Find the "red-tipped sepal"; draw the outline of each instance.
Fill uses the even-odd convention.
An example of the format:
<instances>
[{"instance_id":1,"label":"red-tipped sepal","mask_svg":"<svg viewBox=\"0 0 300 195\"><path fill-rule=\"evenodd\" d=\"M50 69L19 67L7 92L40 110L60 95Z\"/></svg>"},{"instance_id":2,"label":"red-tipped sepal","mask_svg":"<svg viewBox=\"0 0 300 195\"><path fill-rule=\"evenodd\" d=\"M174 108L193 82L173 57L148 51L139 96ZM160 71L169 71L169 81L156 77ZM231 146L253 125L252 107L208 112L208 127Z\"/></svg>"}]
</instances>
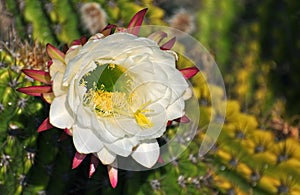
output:
<instances>
[{"instance_id":1,"label":"red-tipped sepal","mask_svg":"<svg viewBox=\"0 0 300 195\"><path fill-rule=\"evenodd\" d=\"M28 76L34 79L35 80L42 82L46 84L51 84L51 78L49 72L46 72L42 70L35 70L27 69L23 69L22 72Z\"/></svg>"},{"instance_id":2,"label":"red-tipped sepal","mask_svg":"<svg viewBox=\"0 0 300 195\"><path fill-rule=\"evenodd\" d=\"M91 178L93 174L94 174L99 163L99 160L96 156L92 155L91 158L90 165L89 174L89 178Z\"/></svg>"},{"instance_id":3,"label":"red-tipped sepal","mask_svg":"<svg viewBox=\"0 0 300 195\"><path fill-rule=\"evenodd\" d=\"M18 91L25 94L32 96L42 96L43 93L48 93L52 92L52 86L48 86L48 85L46 86L33 86L18 88L17 91Z\"/></svg>"},{"instance_id":4,"label":"red-tipped sepal","mask_svg":"<svg viewBox=\"0 0 300 195\"><path fill-rule=\"evenodd\" d=\"M173 125L178 125L180 123L189 123L190 121L190 119L185 115L181 117L174 120L170 121L167 122L167 127L169 127Z\"/></svg>"},{"instance_id":5,"label":"red-tipped sepal","mask_svg":"<svg viewBox=\"0 0 300 195\"><path fill-rule=\"evenodd\" d=\"M135 34L133 35L137 35L139 34L140 26L141 26L144 19L146 13L148 9L146 8L136 13L133 17L129 23L128 28L127 26L128 30L128 33Z\"/></svg>"},{"instance_id":6,"label":"red-tipped sepal","mask_svg":"<svg viewBox=\"0 0 300 195\"><path fill-rule=\"evenodd\" d=\"M196 75L199 71L200 70L196 67L192 67L188 68L182 69L180 71L183 75L185 79L189 79Z\"/></svg>"},{"instance_id":7,"label":"red-tipped sepal","mask_svg":"<svg viewBox=\"0 0 300 195\"><path fill-rule=\"evenodd\" d=\"M155 32L149 35L148 38L156 42L158 43L156 44L160 44L163 39L167 37L167 33L166 33L162 31L157 31L159 32Z\"/></svg>"},{"instance_id":8,"label":"red-tipped sepal","mask_svg":"<svg viewBox=\"0 0 300 195\"><path fill-rule=\"evenodd\" d=\"M190 121L190 119L185 115L183 116L179 119L180 124L181 123L189 123Z\"/></svg>"},{"instance_id":9,"label":"red-tipped sepal","mask_svg":"<svg viewBox=\"0 0 300 195\"><path fill-rule=\"evenodd\" d=\"M118 180L118 169L108 165L107 167L108 171L109 178L111 186L114 188L117 186Z\"/></svg>"},{"instance_id":10,"label":"red-tipped sepal","mask_svg":"<svg viewBox=\"0 0 300 195\"><path fill-rule=\"evenodd\" d=\"M162 157L160 155L157 162L161 164L164 164L165 163Z\"/></svg>"},{"instance_id":11,"label":"red-tipped sepal","mask_svg":"<svg viewBox=\"0 0 300 195\"><path fill-rule=\"evenodd\" d=\"M174 45L176 41L176 37L174 37L168 41L161 46L160 49L163 50L170 50Z\"/></svg>"},{"instance_id":12,"label":"red-tipped sepal","mask_svg":"<svg viewBox=\"0 0 300 195\"><path fill-rule=\"evenodd\" d=\"M53 100L55 97L53 93L54 92L49 92L51 93L43 93L41 96L42 98L46 103L51 104Z\"/></svg>"},{"instance_id":13,"label":"red-tipped sepal","mask_svg":"<svg viewBox=\"0 0 300 195\"><path fill-rule=\"evenodd\" d=\"M62 62L63 63L65 63L64 58L65 60L65 54L61 51L49 43L46 45L46 49L47 53L51 59L56 59Z\"/></svg>"},{"instance_id":14,"label":"red-tipped sepal","mask_svg":"<svg viewBox=\"0 0 300 195\"><path fill-rule=\"evenodd\" d=\"M87 38L84 36L83 36L79 39L75 40L71 43L70 47L74 46L83 45L87 42Z\"/></svg>"},{"instance_id":15,"label":"red-tipped sepal","mask_svg":"<svg viewBox=\"0 0 300 195\"><path fill-rule=\"evenodd\" d=\"M66 128L64 130L65 134L70 135L68 136L73 136L72 131L70 129Z\"/></svg>"},{"instance_id":16,"label":"red-tipped sepal","mask_svg":"<svg viewBox=\"0 0 300 195\"><path fill-rule=\"evenodd\" d=\"M76 152L74 158L73 157L72 169L74 169L78 167L84 159L86 156L86 154L83 154Z\"/></svg>"},{"instance_id":17,"label":"red-tipped sepal","mask_svg":"<svg viewBox=\"0 0 300 195\"><path fill-rule=\"evenodd\" d=\"M110 24L106 26L101 32L101 35L102 33L105 37L106 36L110 35L115 32L113 31L118 27L116 25Z\"/></svg>"},{"instance_id":18,"label":"red-tipped sepal","mask_svg":"<svg viewBox=\"0 0 300 195\"><path fill-rule=\"evenodd\" d=\"M53 128L53 125L50 124L49 117L45 119L39 127L37 131L39 132L39 133L47 130Z\"/></svg>"},{"instance_id":19,"label":"red-tipped sepal","mask_svg":"<svg viewBox=\"0 0 300 195\"><path fill-rule=\"evenodd\" d=\"M49 68L50 70L50 68L53 63L52 59L51 61L50 59L47 63L48 70Z\"/></svg>"}]
</instances>

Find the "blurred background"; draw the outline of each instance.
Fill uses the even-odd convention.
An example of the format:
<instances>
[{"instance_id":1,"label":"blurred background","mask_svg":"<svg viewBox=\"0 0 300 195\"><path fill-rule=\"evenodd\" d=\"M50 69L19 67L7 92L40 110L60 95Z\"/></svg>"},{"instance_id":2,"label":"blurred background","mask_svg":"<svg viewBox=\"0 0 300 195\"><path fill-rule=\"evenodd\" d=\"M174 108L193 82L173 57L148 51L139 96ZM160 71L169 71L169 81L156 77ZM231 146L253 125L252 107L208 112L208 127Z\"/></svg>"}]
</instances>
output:
<instances>
[{"instance_id":1,"label":"blurred background","mask_svg":"<svg viewBox=\"0 0 300 195\"><path fill-rule=\"evenodd\" d=\"M300 117L300 0L224 0L220 1L202 0L113 0L109 1L57 0L0 0L0 188L1 194L209 194L247 194L300 194L300 146L299 139ZM39 98L26 96L17 92L16 88L40 83L31 80L20 72L24 68L47 70L46 63L48 59L45 49L46 43L50 43L63 50L68 44L84 35L88 37L104 28L108 23L126 27L132 16L146 6L148 10L144 24L171 26L189 34L197 39L212 54L223 76L226 88L227 102L222 98L224 94L220 94L221 103L227 104L226 120L217 143L206 156L199 155L199 148L212 113L218 113L210 104L210 96L204 76L199 74L191 80L194 85L194 92L199 101L200 107L199 131L190 145L181 157L164 167L152 171L140 172L119 171L119 183L116 189L110 188L106 168L100 165L92 178L88 179L89 157L76 169L71 170L72 160L75 152L71 138L63 134L61 130L55 129L38 134L36 130L48 113L49 106ZM176 127L172 127L165 133L167 137L176 131Z\"/></svg>"}]
</instances>

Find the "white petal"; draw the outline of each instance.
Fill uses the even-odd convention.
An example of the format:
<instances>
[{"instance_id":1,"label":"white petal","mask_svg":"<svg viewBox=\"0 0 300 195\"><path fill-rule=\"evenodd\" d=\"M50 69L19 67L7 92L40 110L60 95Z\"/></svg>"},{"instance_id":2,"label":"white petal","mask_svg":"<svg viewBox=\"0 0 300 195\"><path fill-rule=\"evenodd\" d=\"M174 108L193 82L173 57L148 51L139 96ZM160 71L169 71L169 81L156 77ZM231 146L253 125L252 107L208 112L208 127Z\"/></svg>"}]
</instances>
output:
<instances>
[{"instance_id":1,"label":"white petal","mask_svg":"<svg viewBox=\"0 0 300 195\"><path fill-rule=\"evenodd\" d=\"M88 109L90 108L85 107L81 104L80 104L77 109L76 114L77 118L76 116L76 123L80 125L81 127L85 127L90 128L92 127L91 121L93 116L93 113Z\"/></svg>"},{"instance_id":2,"label":"white petal","mask_svg":"<svg viewBox=\"0 0 300 195\"><path fill-rule=\"evenodd\" d=\"M74 45L70 47L65 56L65 61L67 65L69 61L70 60L76 56L79 52L82 47L81 45Z\"/></svg>"},{"instance_id":3,"label":"white petal","mask_svg":"<svg viewBox=\"0 0 300 195\"><path fill-rule=\"evenodd\" d=\"M155 103L155 104L150 105L144 109L154 110L152 111L154 112L145 113L145 115L153 124L153 126L149 128L144 128L138 125L137 121L132 117L127 117L116 119L117 124L116 128L120 128L129 135L134 136L139 140L150 139L156 138L162 136L164 132L166 129L167 119L165 109L159 104Z\"/></svg>"},{"instance_id":4,"label":"white petal","mask_svg":"<svg viewBox=\"0 0 300 195\"><path fill-rule=\"evenodd\" d=\"M70 129L74 122L73 113L70 109L68 104L66 100L66 95L63 95L55 98L54 99L50 107L50 111L49 115L50 123L54 126L62 129L66 128Z\"/></svg>"},{"instance_id":5,"label":"white petal","mask_svg":"<svg viewBox=\"0 0 300 195\"><path fill-rule=\"evenodd\" d=\"M132 99L133 104L131 108L131 109L135 111L135 110L140 109L141 105L145 104L146 103L158 103L162 105L165 109L170 102L170 101L172 93L171 94L171 89L162 83L155 82L151 82L149 83L143 83L135 88L135 89L131 91L131 94L133 94Z\"/></svg>"},{"instance_id":6,"label":"white petal","mask_svg":"<svg viewBox=\"0 0 300 195\"><path fill-rule=\"evenodd\" d=\"M125 136L125 131L124 133L123 129L119 128L118 125L120 123L118 123L116 118L113 117L111 118L104 119L102 120L104 125L105 125L105 129L112 135L115 137L116 137L120 138Z\"/></svg>"},{"instance_id":7,"label":"white petal","mask_svg":"<svg viewBox=\"0 0 300 195\"><path fill-rule=\"evenodd\" d=\"M132 154L133 159L142 165L148 168L150 168L154 166L157 161L159 157L160 151L159 146L156 140L150 140L148 141L143 143L139 145L136 149Z\"/></svg>"},{"instance_id":8,"label":"white petal","mask_svg":"<svg viewBox=\"0 0 300 195\"><path fill-rule=\"evenodd\" d=\"M73 141L76 149L79 153L83 153L85 154L98 152L103 148L103 144L101 140L95 135L93 131L87 128L83 128L79 126L75 125L73 127Z\"/></svg>"},{"instance_id":9,"label":"white petal","mask_svg":"<svg viewBox=\"0 0 300 195\"><path fill-rule=\"evenodd\" d=\"M95 134L97 134L100 139L105 143L111 143L124 136L124 133L119 135L120 136L113 136L109 128L108 130L107 128L104 124L104 122L100 120L96 117L96 116L91 118L92 122L92 127L94 130Z\"/></svg>"},{"instance_id":10,"label":"white petal","mask_svg":"<svg viewBox=\"0 0 300 195\"><path fill-rule=\"evenodd\" d=\"M183 99L184 98L180 98L176 100L173 104L169 105L166 111L168 120L171 120L176 119L183 116L184 114L185 103Z\"/></svg>"},{"instance_id":11,"label":"white petal","mask_svg":"<svg viewBox=\"0 0 300 195\"><path fill-rule=\"evenodd\" d=\"M60 60L54 59L52 59L52 63L53 62L51 66L50 67L50 76L53 77L57 72L64 73L66 68L65 64L63 64Z\"/></svg>"},{"instance_id":12,"label":"white petal","mask_svg":"<svg viewBox=\"0 0 300 195\"><path fill-rule=\"evenodd\" d=\"M112 152L111 152L104 147L103 147L101 151L96 153L98 154L97 155L100 160L102 163L103 164L105 165L112 164L116 158L116 154L115 154Z\"/></svg>"},{"instance_id":13,"label":"white petal","mask_svg":"<svg viewBox=\"0 0 300 195\"><path fill-rule=\"evenodd\" d=\"M56 97L59 96L66 94L68 89L67 87L62 86L63 73L59 72L55 73L57 74L54 74L52 78L53 82L52 86L53 92Z\"/></svg>"},{"instance_id":14,"label":"white petal","mask_svg":"<svg viewBox=\"0 0 300 195\"><path fill-rule=\"evenodd\" d=\"M86 88L83 86L75 86L74 83L76 83L75 80L72 80L69 87L67 98L69 104L72 111L75 112L76 112L77 108L78 107L80 103L80 99L86 91Z\"/></svg>"},{"instance_id":15,"label":"white petal","mask_svg":"<svg viewBox=\"0 0 300 195\"><path fill-rule=\"evenodd\" d=\"M70 82L79 71L80 67L81 65L82 67L83 56L79 55L75 56L74 58L70 59L66 68L65 73L63 79L63 84L64 86L68 86Z\"/></svg>"},{"instance_id":16,"label":"white petal","mask_svg":"<svg viewBox=\"0 0 300 195\"><path fill-rule=\"evenodd\" d=\"M107 148L108 148L112 151L118 155L126 157L130 155L132 153L133 149L138 143L138 141L133 137L131 138L124 138L116 141L111 144L105 144Z\"/></svg>"},{"instance_id":17,"label":"white petal","mask_svg":"<svg viewBox=\"0 0 300 195\"><path fill-rule=\"evenodd\" d=\"M193 95L193 92L191 88L189 86L185 91L183 95L183 99L186 100L190 99Z\"/></svg>"}]
</instances>

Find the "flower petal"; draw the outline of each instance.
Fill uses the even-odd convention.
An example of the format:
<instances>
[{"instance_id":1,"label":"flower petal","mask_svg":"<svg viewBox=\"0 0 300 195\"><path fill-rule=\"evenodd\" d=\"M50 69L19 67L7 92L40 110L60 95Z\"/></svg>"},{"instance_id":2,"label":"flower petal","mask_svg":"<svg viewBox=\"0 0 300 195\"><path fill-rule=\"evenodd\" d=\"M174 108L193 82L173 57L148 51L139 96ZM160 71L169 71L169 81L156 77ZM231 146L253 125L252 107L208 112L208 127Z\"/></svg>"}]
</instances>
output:
<instances>
[{"instance_id":1,"label":"flower petal","mask_svg":"<svg viewBox=\"0 0 300 195\"><path fill-rule=\"evenodd\" d=\"M93 129L94 129L96 134L98 134L98 137L105 143L112 143L114 142L125 135L123 131L122 133L122 130L114 128L117 126L113 124L115 123L111 123L108 121L101 121L95 116L93 117L92 118L92 123Z\"/></svg>"},{"instance_id":2,"label":"flower petal","mask_svg":"<svg viewBox=\"0 0 300 195\"><path fill-rule=\"evenodd\" d=\"M95 153L100 151L103 147L102 141L94 134L92 130L85 128L80 127L76 125L74 125L73 128L73 140L75 147L78 152L86 154L91 153Z\"/></svg>"},{"instance_id":3,"label":"flower petal","mask_svg":"<svg viewBox=\"0 0 300 195\"><path fill-rule=\"evenodd\" d=\"M176 37L174 37L168 41L161 46L160 45L160 49L165 50L170 50L174 45L176 41Z\"/></svg>"},{"instance_id":4,"label":"flower petal","mask_svg":"<svg viewBox=\"0 0 300 195\"><path fill-rule=\"evenodd\" d=\"M76 152L73 159L72 168L73 169L77 168L85 158L86 156L86 154L82 154L78 152Z\"/></svg>"},{"instance_id":5,"label":"flower petal","mask_svg":"<svg viewBox=\"0 0 300 195\"><path fill-rule=\"evenodd\" d=\"M48 86L33 86L18 88L17 91L18 91L25 94L32 96L40 96L44 93L48 93L52 91L52 87L47 85Z\"/></svg>"},{"instance_id":6,"label":"flower petal","mask_svg":"<svg viewBox=\"0 0 300 195\"><path fill-rule=\"evenodd\" d=\"M56 59L62 62L63 63L65 63L64 58L65 58L65 54L55 47L49 43L46 46L46 51L50 58L52 59Z\"/></svg>"},{"instance_id":7,"label":"flower petal","mask_svg":"<svg viewBox=\"0 0 300 195\"><path fill-rule=\"evenodd\" d=\"M189 99L193 96L193 92L191 88L192 87L188 87L188 89L187 87L182 97L184 100L188 100Z\"/></svg>"},{"instance_id":8,"label":"flower petal","mask_svg":"<svg viewBox=\"0 0 300 195\"><path fill-rule=\"evenodd\" d=\"M129 156L132 152L134 147L138 144L138 141L133 137L131 138L123 138L114 142L110 144L105 144L107 148L108 148L112 151L118 155L125 157Z\"/></svg>"},{"instance_id":9,"label":"flower petal","mask_svg":"<svg viewBox=\"0 0 300 195\"><path fill-rule=\"evenodd\" d=\"M49 72L46 72L42 70L37 70L27 69L23 69L22 72L28 76L34 79L35 80L42 82L46 84L51 84L51 80Z\"/></svg>"},{"instance_id":10,"label":"flower petal","mask_svg":"<svg viewBox=\"0 0 300 195\"><path fill-rule=\"evenodd\" d=\"M111 164L115 161L116 157L116 154L113 153L106 149L106 147L104 147L99 151L101 152L97 152L97 157L99 158L102 163L102 164L107 165Z\"/></svg>"},{"instance_id":11,"label":"flower petal","mask_svg":"<svg viewBox=\"0 0 300 195\"><path fill-rule=\"evenodd\" d=\"M61 72L57 72L54 76L53 74L52 80L53 79L52 89L55 96L56 97L66 94L67 94L68 88L62 85L63 75Z\"/></svg>"},{"instance_id":12,"label":"flower petal","mask_svg":"<svg viewBox=\"0 0 300 195\"><path fill-rule=\"evenodd\" d=\"M159 146L156 140L150 140L148 141L143 143L139 145L136 149L132 154L133 159L142 165L148 168L150 168L154 166L157 161L159 157L160 151Z\"/></svg>"},{"instance_id":13,"label":"flower petal","mask_svg":"<svg viewBox=\"0 0 300 195\"><path fill-rule=\"evenodd\" d=\"M138 140L152 139L155 138L162 136L166 129L167 119L166 113L165 110L162 105L161 105L157 103L148 106L145 109L153 111L154 112L145 113L145 115L153 125L153 126L148 128L144 128L138 125L138 124L134 118L125 117L123 118L116 118L114 122L118 124L114 127L121 129L128 134L135 137Z\"/></svg>"},{"instance_id":14,"label":"flower petal","mask_svg":"<svg viewBox=\"0 0 300 195\"><path fill-rule=\"evenodd\" d=\"M112 187L115 188L117 186L118 180L118 169L111 166L107 166L109 178L110 182Z\"/></svg>"},{"instance_id":15,"label":"flower petal","mask_svg":"<svg viewBox=\"0 0 300 195\"><path fill-rule=\"evenodd\" d=\"M133 17L129 23L128 27L127 27L128 29L128 33L135 34L133 35L138 35L140 29L140 25L141 26L144 19L146 13L148 9L146 8L136 13Z\"/></svg>"},{"instance_id":16,"label":"flower petal","mask_svg":"<svg viewBox=\"0 0 300 195\"><path fill-rule=\"evenodd\" d=\"M54 126L62 129L67 128L71 128L74 122L74 119L72 115L72 111L70 110L69 106L66 101L66 95L61 95L63 96L56 97L53 101L50 107L50 114L49 112L50 123Z\"/></svg>"},{"instance_id":17,"label":"flower petal","mask_svg":"<svg viewBox=\"0 0 300 195\"><path fill-rule=\"evenodd\" d=\"M180 71L183 75L185 79L189 79L196 75L199 71L200 70L196 67L192 67L188 68L182 69Z\"/></svg>"},{"instance_id":18,"label":"flower petal","mask_svg":"<svg viewBox=\"0 0 300 195\"><path fill-rule=\"evenodd\" d=\"M183 99L184 98L180 98L175 101L175 102L168 106L167 110L166 111L167 115L167 119L169 120L173 120L183 116L184 114L185 103Z\"/></svg>"},{"instance_id":19,"label":"flower petal","mask_svg":"<svg viewBox=\"0 0 300 195\"><path fill-rule=\"evenodd\" d=\"M45 131L51 128L52 128L54 127L50 124L49 119L49 117L45 119L39 127L37 131L40 133L40 132Z\"/></svg>"},{"instance_id":20,"label":"flower petal","mask_svg":"<svg viewBox=\"0 0 300 195\"><path fill-rule=\"evenodd\" d=\"M49 69L50 76L52 77L59 72L63 74L64 74L66 68L65 64L60 61L56 59L53 59L52 62L52 64ZM53 81L53 78L52 79Z\"/></svg>"}]
</instances>

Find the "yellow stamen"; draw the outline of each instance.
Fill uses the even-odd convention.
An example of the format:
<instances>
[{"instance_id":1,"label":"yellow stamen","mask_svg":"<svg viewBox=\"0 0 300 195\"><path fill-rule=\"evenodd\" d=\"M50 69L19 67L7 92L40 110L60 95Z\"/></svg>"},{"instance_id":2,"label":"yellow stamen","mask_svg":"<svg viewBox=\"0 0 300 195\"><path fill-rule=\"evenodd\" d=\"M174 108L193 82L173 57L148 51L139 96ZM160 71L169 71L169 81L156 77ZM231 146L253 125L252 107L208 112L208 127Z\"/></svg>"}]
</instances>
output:
<instances>
[{"instance_id":1,"label":"yellow stamen","mask_svg":"<svg viewBox=\"0 0 300 195\"><path fill-rule=\"evenodd\" d=\"M143 128L149 128L153 127L154 124L142 113L149 112L153 111L152 110L144 109L142 109L151 103L149 102L147 102L144 104L134 113L134 117L138 125L142 127Z\"/></svg>"},{"instance_id":2,"label":"yellow stamen","mask_svg":"<svg viewBox=\"0 0 300 195\"><path fill-rule=\"evenodd\" d=\"M134 115L135 119L139 126L141 126L143 128L149 128L153 127L154 124L142 113L141 112L143 111L138 110L138 111L134 113Z\"/></svg>"},{"instance_id":3,"label":"yellow stamen","mask_svg":"<svg viewBox=\"0 0 300 195\"><path fill-rule=\"evenodd\" d=\"M111 116L116 112L115 107L124 107L125 97L126 97L125 93L117 92L108 92L100 89L96 90L91 89L88 93L86 93L84 98L85 100L85 105L86 105L90 107L100 116L105 117Z\"/></svg>"}]
</instances>

